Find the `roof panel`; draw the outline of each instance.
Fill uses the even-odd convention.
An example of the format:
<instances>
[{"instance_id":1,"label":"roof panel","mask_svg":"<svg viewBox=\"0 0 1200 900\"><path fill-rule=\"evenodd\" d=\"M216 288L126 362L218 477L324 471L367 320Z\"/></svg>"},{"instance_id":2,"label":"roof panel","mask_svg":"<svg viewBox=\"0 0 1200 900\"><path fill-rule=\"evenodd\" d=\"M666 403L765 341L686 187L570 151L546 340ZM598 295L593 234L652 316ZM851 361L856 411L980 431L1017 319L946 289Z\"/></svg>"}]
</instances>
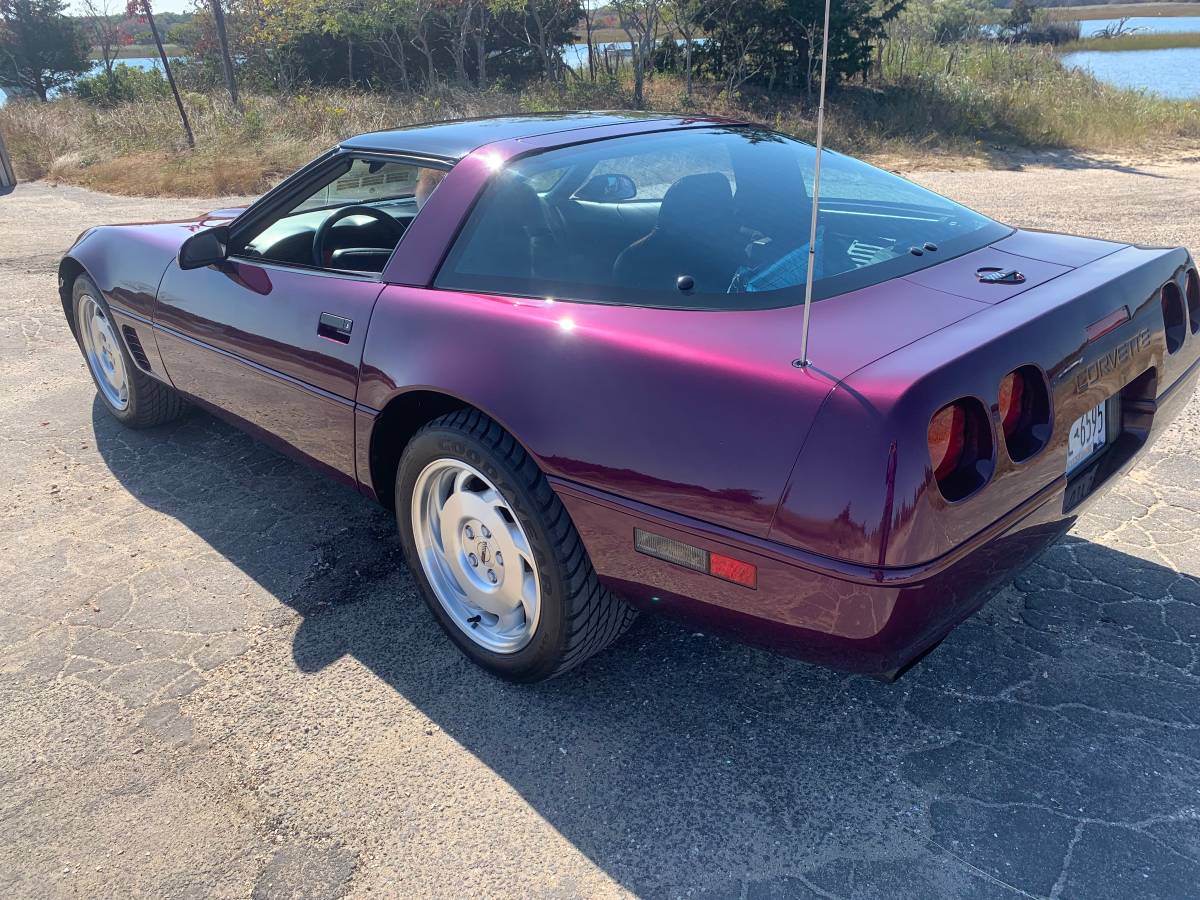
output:
<instances>
[{"instance_id":1,"label":"roof panel","mask_svg":"<svg viewBox=\"0 0 1200 900\"><path fill-rule=\"evenodd\" d=\"M671 121L676 117L655 113L620 112L566 112L557 113L504 116L422 124L359 135L342 142L342 146L349 149L406 152L455 160L462 158L481 146L499 141L518 139L591 127L655 120Z\"/></svg>"}]
</instances>

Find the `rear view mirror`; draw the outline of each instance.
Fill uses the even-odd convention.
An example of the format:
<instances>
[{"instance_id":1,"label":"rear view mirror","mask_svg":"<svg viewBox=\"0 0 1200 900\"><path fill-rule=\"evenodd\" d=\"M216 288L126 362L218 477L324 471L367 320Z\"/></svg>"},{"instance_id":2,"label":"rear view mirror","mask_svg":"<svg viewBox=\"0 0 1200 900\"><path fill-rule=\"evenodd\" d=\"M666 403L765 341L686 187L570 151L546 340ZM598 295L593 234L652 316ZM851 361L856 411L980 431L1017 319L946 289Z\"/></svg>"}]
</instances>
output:
<instances>
[{"instance_id":1,"label":"rear view mirror","mask_svg":"<svg viewBox=\"0 0 1200 900\"><path fill-rule=\"evenodd\" d=\"M224 224L200 231L186 239L180 247L178 257L178 265L181 270L187 270L201 268L224 261L227 255L227 248L229 237L229 228Z\"/></svg>"},{"instance_id":2,"label":"rear view mirror","mask_svg":"<svg viewBox=\"0 0 1200 900\"><path fill-rule=\"evenodd\" d=\"M576 199L595 202L617 202L635 199L637 192L635 184L629 176L622 174L605 174L595 176L588 180L575 194Z\"/></svg>"},{"instance_id":3,"label":"rear view mirror","mask_svg":"<svg viewBox=\"0 0 1200 900\"><path fill-rule=\"evenodd\" d=\"M16 186L16 178L2 135L0 135L0 196L10 193Z\"/></svg>"}]
</instances>

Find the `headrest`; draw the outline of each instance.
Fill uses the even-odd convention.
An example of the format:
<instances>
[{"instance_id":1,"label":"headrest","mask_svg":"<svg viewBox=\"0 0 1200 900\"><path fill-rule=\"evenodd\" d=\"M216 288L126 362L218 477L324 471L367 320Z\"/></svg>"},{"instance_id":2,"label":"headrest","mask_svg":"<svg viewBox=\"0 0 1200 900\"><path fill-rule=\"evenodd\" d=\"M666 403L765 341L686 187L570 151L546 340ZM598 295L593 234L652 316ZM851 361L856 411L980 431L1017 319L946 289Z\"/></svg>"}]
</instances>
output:
<instances>
[{"instance_id":1,"label":"headrest","mask_svg":"<svg viewBox=\"0 0 1200 900\"><path fill-rule=\"evenodd\" d=\"M732 221L733 207L732 191L727 177L719 173L705 173L685 176L674 182L663 197L658 216L657 225L662 230L708 230L715 226L726 226Z\"/></svg>"}]
</instances>

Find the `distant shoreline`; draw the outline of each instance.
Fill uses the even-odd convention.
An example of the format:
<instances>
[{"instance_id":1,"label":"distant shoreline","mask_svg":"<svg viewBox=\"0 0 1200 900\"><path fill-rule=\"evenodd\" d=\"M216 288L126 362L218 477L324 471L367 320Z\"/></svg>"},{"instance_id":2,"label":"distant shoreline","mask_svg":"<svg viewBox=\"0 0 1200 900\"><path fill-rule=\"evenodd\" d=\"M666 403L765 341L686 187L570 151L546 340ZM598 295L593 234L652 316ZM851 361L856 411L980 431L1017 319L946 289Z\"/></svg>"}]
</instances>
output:
<instances>
[{"instance_id":1,"label":"distant shoreline","mask_svg":"<svg viewBox=\"0 0 1200 900\"><path fill-rule=\"evenodd\" d=\"M1043 7L1055 19L1087 21L1102 19L1118 19L1124 17L1200 17L1200 2L1149 2L1145 3L1122 3L1073 6ZM1003 14L1006 10L1001 9L997 11Z\"/></svg>"}]
</instances>

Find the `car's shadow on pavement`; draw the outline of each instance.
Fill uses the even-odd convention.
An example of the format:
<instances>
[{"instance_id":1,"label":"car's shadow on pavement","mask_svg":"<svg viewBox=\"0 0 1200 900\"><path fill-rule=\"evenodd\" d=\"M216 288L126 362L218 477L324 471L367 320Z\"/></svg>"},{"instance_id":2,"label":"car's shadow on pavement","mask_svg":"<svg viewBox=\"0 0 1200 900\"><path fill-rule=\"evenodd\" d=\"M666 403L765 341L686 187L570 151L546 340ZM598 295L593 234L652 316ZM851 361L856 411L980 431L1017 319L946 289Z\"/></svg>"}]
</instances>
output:
<instances>
[{"instance_id":1,"label":"car's shadow on pavement","mask_svg":"<svg viewBox=\"0 0 1200 900\"><path fill-rule=\"evenodd\" d=\"M823 670L644 616L619 644L564 678L531 688L507 685L470 666L438 631L402 563L390 514L200 412L171 427L139 433L121 429L96 403L93 422L97 446L116 479L140 501L182 523L301 618L292 649L297 669L311 674L350 654L513 787L543 819L611 877L635 894L737 897L848 896L1088 896L1187 896L1200 880L1200 579L1071 536L1055 546L895 686Z\"/></svg>"}]
</instances>

